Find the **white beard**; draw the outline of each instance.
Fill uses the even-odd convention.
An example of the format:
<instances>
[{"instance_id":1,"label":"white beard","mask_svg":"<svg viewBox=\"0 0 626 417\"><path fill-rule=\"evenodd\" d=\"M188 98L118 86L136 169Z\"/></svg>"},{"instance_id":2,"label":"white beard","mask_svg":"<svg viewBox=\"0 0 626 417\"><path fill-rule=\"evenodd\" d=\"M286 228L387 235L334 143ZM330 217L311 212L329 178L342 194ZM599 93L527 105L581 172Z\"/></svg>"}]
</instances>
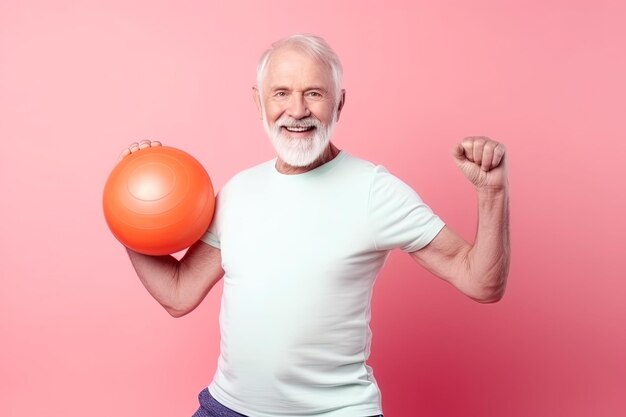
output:
<instances>
[{"instance_id":1,"label":"white beard","mask_svg":"<svg viewBox=\"0 0 626 417\"><path fill-rule=\"evenodd\" d=\"M264 110L263 112L263 126L271 141L280 159L287 164L294 167L305 167L312 164L320 158L329 145L331 137L335 127L337 110L333 111L331 122L325 126L320 120L312 116L301 119L295 119L285 115L276 121L272 127L269 124ZM295 138L289 137L289 133L283 131L282 127L309 127L311 126L315 127L312 133L312 137L306 138Z\"/></svg>"}]
</instances>

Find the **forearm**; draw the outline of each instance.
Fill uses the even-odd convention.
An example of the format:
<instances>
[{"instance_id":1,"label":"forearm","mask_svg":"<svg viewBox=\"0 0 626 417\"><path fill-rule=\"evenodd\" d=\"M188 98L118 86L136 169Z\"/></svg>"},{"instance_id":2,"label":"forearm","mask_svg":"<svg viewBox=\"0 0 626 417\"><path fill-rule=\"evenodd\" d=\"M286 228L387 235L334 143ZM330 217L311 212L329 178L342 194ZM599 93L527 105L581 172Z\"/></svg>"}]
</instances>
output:
<instances>
[{"instance_id":1,"label":"forearm","mask_svg":"<svg viewBox=\"0 0 626 417\"><path fill-rule=\"evenodd\" d=\"M179 302L178 286L179 280L180 262L171 255L159 256L151 256L142 254L131 250L127 248L128 255L137 274L142 283L151 295L169 312L175 311Z\"/></svg>"},{"instance_id":2,"label":"forearm","mask_svg":"<svg viewBox=\"0 0 626 417\"><path fill-rule=\"evenodd\" d=\"M478 227L474 243L470 244L448 227L444 227L434 239L425 247L412 253L413 257L422 265L439 277L449 282L463 293L476 301L487 303L499 301L504 293L509 267L510 254L509 235L508 181L506 171L505 147L501 144L484 137L468 137L454 148L453 153L457 165L476 188L478 201Z\"/></svg>"},{"instance_id":3,"label":"forearm","mask_svg":"<svg viewBox=\"0 0 626 417\"><path fill-rule=\"evenodd\" d=\"M468 278L477 295L477 299L484 302L498 301L504 293L509 268L510 256L509 229L508 189L505 187L500 189L478 189L478 227L475 242L467 253L466 260L468 271Z\"/></svg>"},{"instance_id":4,"label":"forearm","mask_svg":"<svg viewBox=\"0 0 626 417\"><path fill-rule=\"evenodd\" d=\"M212 288L224 274L221 264L221 251L199 240L191 246L180 261L171 256L147 256L127 249L132 263L142 283L153 297L174 317L179 317L188 313L198 306Z\"/></svg>"}]
</instances>

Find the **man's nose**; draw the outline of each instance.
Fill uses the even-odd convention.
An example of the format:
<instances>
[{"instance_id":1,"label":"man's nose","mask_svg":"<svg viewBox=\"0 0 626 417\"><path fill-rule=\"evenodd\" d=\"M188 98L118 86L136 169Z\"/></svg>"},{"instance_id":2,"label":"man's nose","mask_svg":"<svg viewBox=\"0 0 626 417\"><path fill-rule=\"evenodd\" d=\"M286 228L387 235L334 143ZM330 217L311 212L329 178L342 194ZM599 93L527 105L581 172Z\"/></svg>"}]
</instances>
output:
<instances>
[{"instance_id":1,"label":"man's nose","mask_svg":"<svg viewBox=\"0 0 626 417\"><path fill-rule=\"evenodd\" d=\"M299 119L304 118L310 115L310 111L307 103L303 94L298 93L294 93L290 98L289 103L289 108L287 109L289 116L295 119Z\"/></svg>"}]
</instances>

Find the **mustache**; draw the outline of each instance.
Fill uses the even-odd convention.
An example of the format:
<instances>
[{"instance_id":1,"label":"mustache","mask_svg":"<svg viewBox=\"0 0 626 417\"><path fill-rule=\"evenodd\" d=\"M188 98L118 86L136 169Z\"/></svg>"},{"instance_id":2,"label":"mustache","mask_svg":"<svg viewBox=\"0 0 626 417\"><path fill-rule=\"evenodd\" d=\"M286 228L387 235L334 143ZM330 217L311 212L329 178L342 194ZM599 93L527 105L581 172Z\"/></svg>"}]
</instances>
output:
<instances>
[{"instance_id":1,"label":"mustache","mask_svg":"<svg viewBox=\"0 0 626 417\"><path fill-rule=\"evenodd\" d=\"M311 116L301 119L295 119L289 116L283 116L275 122L275 126L279 127L296 128L307 128L314 127L319 128L323 127L323 126L320 120L316 118Z\"/></svg>"}]
</instances>

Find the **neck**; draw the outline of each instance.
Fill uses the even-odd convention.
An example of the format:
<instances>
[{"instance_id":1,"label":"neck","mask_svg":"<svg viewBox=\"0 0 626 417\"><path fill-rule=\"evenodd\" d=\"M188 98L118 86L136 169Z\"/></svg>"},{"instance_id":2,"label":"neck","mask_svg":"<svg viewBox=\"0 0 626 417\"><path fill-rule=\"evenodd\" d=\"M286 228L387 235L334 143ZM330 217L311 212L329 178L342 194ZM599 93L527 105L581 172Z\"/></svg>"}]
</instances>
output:
<instances>
[{"instance_id":1,"label":"neck","mask_svg":"<svg viewBox=\"0 0 626 417\"><path fill-rule=\"evenodd\" d=\"M312 170L330 161L336 157L340 151L335 145L331 142L321 155L316 161L309 165L302 167L295 167L290 165L283 161L278 156L276 163L276 168L281 174L290 175L295 175L304 173Z\"/></svg>"}]
</instances>

